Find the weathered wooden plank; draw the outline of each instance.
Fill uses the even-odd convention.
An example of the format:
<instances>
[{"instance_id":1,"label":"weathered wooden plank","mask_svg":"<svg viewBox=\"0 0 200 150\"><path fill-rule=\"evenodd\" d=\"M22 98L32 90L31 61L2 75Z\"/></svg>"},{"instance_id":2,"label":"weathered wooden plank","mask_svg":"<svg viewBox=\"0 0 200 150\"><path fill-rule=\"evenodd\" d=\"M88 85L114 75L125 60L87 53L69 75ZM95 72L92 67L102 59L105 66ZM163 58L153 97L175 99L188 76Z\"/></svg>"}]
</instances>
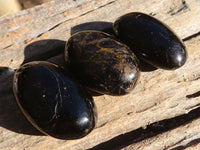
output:
<instances>
[{"instance_id":1,"label":"weathered wooden plank","mask_svg":"<svg viewBox=\"0 0 200 150\"><path fill-rule=\"evenodd\" d=\"M192 97L192 95L198 92L199 78L200 75L198 71L199 69L199 44L200 36L186 42L190 56L185 66L175 71L170 71L158 70L151 72L143 72L139 83L135 90L130 95L119 97L115 97L106 95L95 97L95 102L97 106L99 118L98 121L97 128L88 136L79 140L69 141L66 142L61 140L57 140L49 137L39 136L32 136L13 133L16 132L20 132L17 130L22 130L21 133L27 134L31 134L32 129L24 119L14 102L14 98L12 95L12 82L5 84L1 91L1 113L0 122L2 127L1 132L2 141L0 148L5 148L9 145L9 148L17 147L22 148L26 147L31 148L41 147L47 149L51 147L55 149L82 149L90 148L96 145L109 140L121 134L123 134L158 121L187 113L191 110L199 107L200 103L199 97ZM20 119L22 129L19 125L17 128L8 125L8 119L13 112L18 112L10 118L16 121ZM13 145L8 144L14 140L15 142ZM28 132L22 128L27 128ZM8 109L12 108L10 113ZM5 121L5 125L1 123ZM6 131L4 128L10 129ZM25 144L21 144L22 141ZM5 79L7 80L12 78Z\"/></svg>"},{"instance_id":2,"label":"weathered wooden plank","mask_svg":"<svg viewBox=\"0 0 200 150\"><path fill-rule=\"evenodd\" d=\"M137 129L159 121L181 115L187 113L200 106L200 100L198 93L200 90L198 87L200 81L199 64L199 59L200 35L191 39L189 38L185 42L189 55L187 63L180 69L173 71L158 70L146 72L142 72L140 80L134 91L128 95L117 97L105 95L99 96L94 96L97 107L99 117L97 127L91 134L84 138L78 140L66 141L55 139L50 137L42 136L28 123L19 110L14 100L12 93L12 74L0 78L0 138L0 149L68 149L84 149L91 148L99 144L109 140L117 136ZM125 1L119 0L113 1L99 0L89 4L89 1L83 0L78 2L74 5L75 2L68 2L70 9L62 8L64 12L76 11L68 19L60 16L61 20L56 23L56 19L50 23L52 25L45 25L45 19L49 20L54 16L49 14L50 11L42 16L44 23L40 29L40 19L30 23L28 22L20 24L21 20L20 16L26 15L31 18L35 13L35 17L41 13L46 11L48 6L53 10L53 5L56 1L19 13L18 15L8 16L3 22L9 21L9 18L15 18L16 25L10 27L0 26L1 46L5 44L0 51L0 61L2 65L13 67L17 67L24 61L24 57L28 60L33 60L39 56L45 59L49 58L49 61L62 64L62 55L58 55L62 50L64 45L64 39L68 38L75 27L81 23L95 21L112 21L119 16L130 11L142 11L148 13L155 13L157 17L164 21L177 31L181 38L186 38L200 31L197 18L199 10L199 1L190 0L186 1L187 7L180 1L163 1L159 3L153 1ZM15 34L16 30L21 31L16 33L17 37L9 38L4 38L11 32ZM185 22L185 17L192 18L196 17L196 22ZM29 27L34 27L32 31L21 32L23 27L29 29ZM5 45L14 41L13 38L19 40L9 47L4 47ZM191 130L198 128L199 121L194 121L195 125ZM53 52L47 57L40 54L49 54L49 50ZM177 25L177 19L185 23ZM59 16L61 11L55 6L58 10L56 16ZM84 9L77 12L75 8ZM8 58L14 60L11 62L7 61ZM45 38L46 41L37 41ZM196 130L194 132L198 134L200 131ZM53 54L57 55L52 59ZM119 10L117 15L116 10ZM48 45L54 42L51 46ZM191 141L194 139L188 139Z\"/></svg>"},{"instance_id":3,"label":"weathered wooden plank","mask_svg":"<svg viewBox=\"0 0 200 150\"><path fill-rule=\"evenodd\" d=\"M54 39L67 41L65 40L69 38L71 30L74 26L87 22L100 21L104 21L108 22L113 21L118 17L128 12L135 11L140 11L144 12L148 14L156 14L157 18L163 21L173 28L181 38L185 38L198 32L200 27L200 23L199 17L187 17L190 16L197 16L200 12L200 2L193 0L184 1L184 3L180 0L172 0L168 1L166 0L159 2L153 1L137 0L133 1L129 0L125 2L121 0L87 0L71 1L61 0L59 1L53 1L40 6L35 7L35 8L23 11L14 15L8 16L0 19L0 49L1 53L0 62L0 66L8 66L16 68L21 64L26 57L31 57L38 54L48 51L47 49L40 51L34 50L30 56L24 56L24 50L26 46L32 42L43 39Z\"/></svg>"},{"instance_id":4,"label":"weathered wooden plank","mask_svg":"<svg viewBox=\"0 0 200 150\"><path fill-rule=\"evenodd\" d=\"M200 131L199 133L200 125L200 119L197 119L187 124L175 129L156 136L151 138L149 138L141 142L136 143L128 146L125 148L122 149L124 150L152 150L171 149L176 150L187 149L198 150L200 145ZM197 140L192 140L195 139Z\"/></svg>"}]
</instances>

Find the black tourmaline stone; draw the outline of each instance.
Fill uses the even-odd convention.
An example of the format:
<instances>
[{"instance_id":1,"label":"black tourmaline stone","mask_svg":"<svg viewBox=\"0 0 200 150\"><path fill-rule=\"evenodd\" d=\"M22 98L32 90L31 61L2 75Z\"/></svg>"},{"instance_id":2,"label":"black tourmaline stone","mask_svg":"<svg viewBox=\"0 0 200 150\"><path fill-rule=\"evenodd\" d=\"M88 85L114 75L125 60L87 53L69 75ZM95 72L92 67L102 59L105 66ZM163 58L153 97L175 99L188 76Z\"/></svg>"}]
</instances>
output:
<instances>
[{"instance_id":1,"label":"black tourmaline stone","mask_svg":"<svg viewBox=\"0 0 200 150\"><path fill-rule=\"evenodd\" d=\"M45 134L52 136L56 138L65 139L76 139L85 136L94 128L96 119L96 112L92 97L80 86L61 68L53 64L45 62L32 62L24 65L19 69L15 72L14 79L14 83L13 88L15 97L20 108L26 117L32 124L32 125Z\"/></svg>"},{"instance_id":2,"label":"black tourmaline stone","mask_svg":"<svg viewBox=\"0 0 200 150\"><path fill-rule=\"evenodd\" d=\"M181 40L177 36L169 27L153 17L142 13L134 12L119 17L114 23L113 26L115 33L119 39L130 47L132 51L136 54L136 56L154 66L160 68L171 70L176 69L184 65L187 58L187 54L185 46Z\"/></svg>"},{"instance_id":3,"label":"black tourmaline stone","mask_svg":"<svg viewBox=\"0 0 200 150\"><path fill-rule=\"evenodd\" d=\"M104 94L117 95L123 95L128 93L133 90L136 84L140 74L137 58L135 56L127 46L117 41L111 36L103 32L95 31L83 31L73 35L69 40L66 45L65 54L65 59L67 66L72 73L76 76L79 81L88 88L93 91Z\"/></svg>"}]
</instances>

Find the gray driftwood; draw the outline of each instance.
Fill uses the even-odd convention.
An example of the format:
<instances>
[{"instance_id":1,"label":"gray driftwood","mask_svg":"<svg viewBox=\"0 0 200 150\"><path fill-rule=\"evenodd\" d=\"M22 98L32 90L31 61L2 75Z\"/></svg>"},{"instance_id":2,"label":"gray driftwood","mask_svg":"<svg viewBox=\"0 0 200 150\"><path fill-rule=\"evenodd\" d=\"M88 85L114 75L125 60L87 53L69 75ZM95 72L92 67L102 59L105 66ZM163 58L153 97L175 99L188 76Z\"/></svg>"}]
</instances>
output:
<instances>
[{"instance_id":1,"label":"gray driftwood","mask_svg":"<svg viewBox=\"0 0 200 150\"><path fill-rule=\"evenodd\" d=\"M96 128L87 136L78 140L65 141L56 139L42 135L32 127L22 114L16 104L12 92L12 81L13 73L5 75L1 74L0 83L0 149L56 149L60 150L69 149L85 149L94 148L99 149L108 148L141 149L172 149L185 148L190 149L199 148L200 130L200 65L199 66L200 58L200 1L194 0L166 0L160 1L148 0L78 0L74 1L70 0L55 0L12 15L0 18L0 66L4 66L12 68L17 68L24 62L35 60L47 60L62 65L63 63L63 57L62 53L64 48L65 42L72 34L78 31L88 29L101 29L110 26L113 21L118 17L128 12L137 11L149 14L159 19L171 27L184 41L188 50L188 59L186 64L181 68L174 71L167 71L159 69L152 71L142 72L140 80L134 91L128 95L118 97L103 95L94 97L98 112L98 122ZM150 130L151 128L160 130L155 132ZM184 116L181 122L177 117ZM162 126L166 127L168 130L162 130ZM130 139L122 142L124 138ZM168 118L169 122L164 122Z\"/></svg>"}]
</instances>

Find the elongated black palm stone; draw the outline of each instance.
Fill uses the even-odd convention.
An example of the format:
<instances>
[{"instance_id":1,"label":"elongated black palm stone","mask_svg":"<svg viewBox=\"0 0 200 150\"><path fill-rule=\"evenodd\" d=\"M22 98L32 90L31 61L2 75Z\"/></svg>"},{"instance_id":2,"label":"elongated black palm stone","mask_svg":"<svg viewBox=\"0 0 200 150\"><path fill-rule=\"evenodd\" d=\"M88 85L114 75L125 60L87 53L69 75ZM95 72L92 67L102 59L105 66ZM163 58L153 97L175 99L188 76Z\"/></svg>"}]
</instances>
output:
<instances>
[{"instance_id":1,"label":"elongated black palm stone","mask_svg":"<svg viewBox=\"0 0 200 150\"><path fill-rule=\"evenodd\" d=\"M68 67L73 74L77 77L78 81L84 85L91 90L100 93L112 95L123 95L131 92L134 88L139 78L140 72L138 61L135 55L131 51L128 46L117 41L111 36L103 32L95 31L83 31L73 35L69 40L66 45L65 54L65 60Z\"/></svg>"},{"instance_id":2,"label":"elongated black palm stone","mask_svg":"<svg viewBox=\"0 0 200 150\"><path fill-rule=\"evenodd\" d=\"M15 97L20 108L26 117L32 124L32 125L45 134L52 136L56 138L65 139L75 139L80 138L86 135L94 128L96 119L96 112L92 97L79 85L61 68L57 66L50 63L44 62L32 62L24 65L19 69L15 72L14 79L14 83L13 88Z\"/></svg>"},{"instance_id":3,"label":"elongated black palm stone","mask_svg":"<svg viewBox=\"0 0 200 150\"><path fill-rule=\"evenodd\" d=\"M171 70L176 69L184 65L186 61L187 57L187 52L184 44L178 37L168 26L151 16L142 13L136 12L132 12L134 13L129 13L124 15L120 17L114 22L113 27L116 34L119 39L130 47L132 51L136 54L136 56L144 60L150 64L156 67Z\"/></svg>"}]
</instances>

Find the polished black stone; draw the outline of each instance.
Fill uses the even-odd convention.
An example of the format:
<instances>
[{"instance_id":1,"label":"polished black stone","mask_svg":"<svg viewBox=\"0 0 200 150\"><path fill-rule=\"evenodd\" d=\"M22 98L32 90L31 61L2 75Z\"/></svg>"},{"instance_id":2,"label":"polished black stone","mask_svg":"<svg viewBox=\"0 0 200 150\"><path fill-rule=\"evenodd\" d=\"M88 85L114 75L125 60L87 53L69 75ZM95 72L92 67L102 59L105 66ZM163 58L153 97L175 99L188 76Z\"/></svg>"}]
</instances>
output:
<instances>
[{"instance_id":1,"label":"polished black stone","mask_svg":"<svg viewBox=\"0 0 200 150\"><path fill-rule=\"evenodd\" d=\"M72 77L61 68L53 64L45 62L32 62L24 65L19 69L15 72L13 86L14 94L18 104L23 113L32 124L32 125L45 134L52 136L56 138L65 139L75 139L83 137L87 135L94 128L96 119L96 111L94 103L92 97L84 89L84 88L77 84Z\"/></svg>"},{"instance_id":2,"label":"polished black stone","mask_svg":"<svg viewBox=\"0 0 200 150\"><path fill-rule=\"evenodd\" d=\"M136 54L136 56L144 60L150 64L156 67L171 70L179 68L185 64L187 58L187 54L185 46L181 40L177 36L169 27L153 17L142 13L134 12L119 17L114 23L113 27L116 34L118 38L130 47L132 51Z\"/></svg>"},{"instance_id":3,"label":"polished black stone","mask_svg":"<svg viewBox=\"0 0 200 150\"><path fill-rule=\"evenodd\" d=\"M140 74L140 72L137 59L131 50L126 45L121 43L117 41L111 36L103 32L95 31L84 31L77 33L72 36L67 43L65 51L65 59L67 66L70 70L77 78L81 83L91 90L97 92L105 94L116 95L123 95L128 93L132 91L136 84Z\"/></svg>"}]
</instances>

